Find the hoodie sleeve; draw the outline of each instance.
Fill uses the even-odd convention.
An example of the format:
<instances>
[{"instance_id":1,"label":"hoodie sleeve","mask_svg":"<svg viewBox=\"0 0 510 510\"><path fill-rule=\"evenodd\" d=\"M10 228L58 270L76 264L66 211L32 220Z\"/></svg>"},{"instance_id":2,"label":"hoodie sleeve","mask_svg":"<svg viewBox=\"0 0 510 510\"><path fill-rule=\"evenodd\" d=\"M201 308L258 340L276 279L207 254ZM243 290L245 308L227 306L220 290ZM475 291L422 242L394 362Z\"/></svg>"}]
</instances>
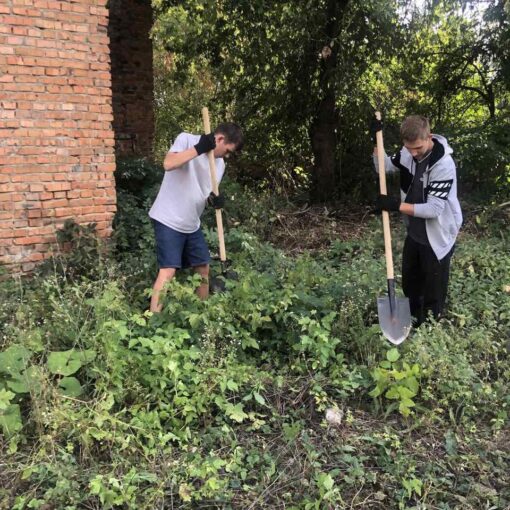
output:
<instances>
[{"instance_id":1,"label":"hoodie sleeve","mask_svg":"<svg viewBox=\"0 0 510 510\"><path fill-rule=\"evenodd\" d=\"M430 179L425 190L426 203L420 204L414 204L414 216L426 219L436 218L442 213L456 177L454 164L437 169L437 171L431 172Z\"/></svg>"}]
</instances>

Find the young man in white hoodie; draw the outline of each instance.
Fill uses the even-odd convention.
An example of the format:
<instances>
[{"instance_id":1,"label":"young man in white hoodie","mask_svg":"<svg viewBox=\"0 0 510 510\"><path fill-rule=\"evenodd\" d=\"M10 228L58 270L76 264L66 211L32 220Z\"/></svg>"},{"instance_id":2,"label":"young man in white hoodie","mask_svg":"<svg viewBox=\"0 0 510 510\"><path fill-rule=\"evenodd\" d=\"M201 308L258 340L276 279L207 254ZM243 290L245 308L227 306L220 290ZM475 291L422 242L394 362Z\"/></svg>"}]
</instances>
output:
<instances>
[{"instance_id":1,"label":"young man in white hoodie","mask_svg":"<svg viewBox=\"0 0 510 510\"><path fill-rule=\"evenodd\" d=\"M376 210L397 211L403 213L407 231L407 235L404 246L402 266L403 292L409 298L411 313L415 319L415 325L419 327L430 311L436 320L441 317L446 298L449 276L450 260L454 250L456 238L462 223L462 214L457 195L456 167L451 155L453 151L444 137L431 133L428 118L415 115L406 118L401 125L400 131L403 148L391 157L385 156L385 168L388 173L400 171L400 197L378 195ZM375 120L372 126L373 134L382 128L382 123ZM374 162L378 170L377 152L374 149Z\"/></svg>"},{"instance_id":2,"label":"young man in white hoodie","mask_svg":"<svg viewBox=\"0 0 510 510\"><path fill-rule=\"evenodd\" d=\"M150 310L157 313L162 309L158 298L164 285L174 277L177 269L191 267L202 276L202 283L197 292L201 299L206 299L209 293L209 272L210 254L200 226L200 217L207 203L218 209L224 206L224 197L213 194L207 153L213 149L215 159L218 184L223 177L225 166L224 159L237 150L241 150L243 143L243 134L241 128L236 124L228 122L219 124L214 133L206 135L196 135L188 133L179 134L166 156L163 163L165 174L157 197L149 213L154 225L159 271L153 287Z\"/></svg>"}]
</instances>

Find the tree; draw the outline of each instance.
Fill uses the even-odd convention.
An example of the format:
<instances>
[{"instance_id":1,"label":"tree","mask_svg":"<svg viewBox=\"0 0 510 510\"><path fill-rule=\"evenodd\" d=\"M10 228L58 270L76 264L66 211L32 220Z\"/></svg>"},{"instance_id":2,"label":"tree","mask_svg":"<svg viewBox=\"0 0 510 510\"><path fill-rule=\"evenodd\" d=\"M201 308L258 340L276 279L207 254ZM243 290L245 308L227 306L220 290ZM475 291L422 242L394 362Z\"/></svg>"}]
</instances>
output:
<instances>
[{"instance_id":1,"label":"tree","mask_svg":"<svg viewBox=\"0 0 510 510\"><path fill-rule=\"evenodd\" d=\"M312 198L319 202L343 196L350 197L371 183L359 173L369 172L371 147L367 131L368 120L376 106L382 107L387 123L385 138L390 146L399 143L397 126L406 114L419 113L429 116L436 128L449 130L455 137L464 129L480 126L492 119L484 135L502 131L508 110L510 65L509 52L509 0L490 0L482 4L468 0L435 0L425 3L420 11L413 2L402 0L271 0L194 0L184 3L173 0L153 0L156 10L154 33L157 51L171 66L159 67L162 75L157 79L159 99L172 87L175 93L167 94L162 102L173 114L160 125L175 131L179 125L199 129L198 102L208 102L214 119L230 119L242 123L247 135L246 158L238 163L244 175L258 176L262 174L280 185L307 174ZM504 176L504 152L499 150L498 167L491 175ZM180 107L172 106L173 97Z\"/></svg>"},{"instance_id":2,"label":"tree","mask_svg":"<svg viewBox=\"0 0 510 510\"><path fill-rule=\"evenodd\" d=\"M252 149L251 159L274 173L284 175L297 166L309 169L312 176L312 197L319 201L331 199L337 187L338 164L342 151L344 118L353 110L367 109L358 101L348 102L371 61L393 45L387 43L395 37L396 3L391 0L380 1L328 0L287 1L227 0L212 2L197 0L184 4L175 1L157 0L155 4L159 13L154 33L158 44L174 55L177 69L190 68L200 59L204 59L214 84L211 100L220 116L235 118L245 126Z\"/></svg>"}]
</instances>

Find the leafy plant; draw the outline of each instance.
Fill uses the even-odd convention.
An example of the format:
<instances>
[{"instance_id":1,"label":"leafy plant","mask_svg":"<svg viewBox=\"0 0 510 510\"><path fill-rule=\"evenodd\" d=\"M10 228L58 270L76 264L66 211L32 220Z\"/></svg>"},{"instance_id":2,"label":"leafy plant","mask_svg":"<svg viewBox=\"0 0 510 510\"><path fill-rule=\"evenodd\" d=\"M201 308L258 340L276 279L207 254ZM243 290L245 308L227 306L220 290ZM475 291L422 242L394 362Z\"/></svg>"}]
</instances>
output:
<instances>
[{"instance_id":1,"label":"leafy plant","mask_svg":"<svg viewBox=\"0 0 510 510\"><path fill-rule=\"evenodd\" d=\"M385 399L397 401L387 407L386 414L396 409L405 417L413 413L411 408L415 407L415 403L412 399L418 394L419 388L419 384L418 379L420 375L420 368L418 364L411 366L403 360L399 362L400 354L395 347L386 352L386 360L381 361L378 367L374 368L371 373L373 380L376 384L375 388L368 394L375 398L383 396Z\"/></svg>"},{"instance_id":2,"label":"leafy plant","mask_svg":"<svg viewBox=\"0 0 510 510\"><path fill-rule=\"evenodd\" d=\"M1 433L0 507L11 508L129 508L146 510L171 504L182 507L316 509L368 505L387 508L432 505L441 508L504 508L510 505L507 442L509 365L506 339L510 331L508 241L505 231L464 230L452 264L448 312L442 322L425 322L399 350L388 349L377 322L376 296L385 291L381 237L369 221L363 240L337 240L328 250L292 255L265 242L267 226L228 225L227 249L240 279L227 281L226 291L201 302L194 293L200 279L183 271L167 286L161 314L148 313L145 289L151 286L151 234L142 203L136 198L124 203L126 215L133 206L133 229L141 233L139 239L131 238L126 253L119 244L114 260L101 253L102 270L71 279L54 272L28 280L1 283L0 413ZM257 203L254 217L240 187L232 186L235 205L229 221L241 218L251 225L265 216ZM371 391L378 409L385 411L384 419L366 404ZM402 419L420 406L419 420ZM324 413L335 408L338 419L329 422ZM211 227L205 229L212 247L216 236Z\"/></svg>"}]
</instances>

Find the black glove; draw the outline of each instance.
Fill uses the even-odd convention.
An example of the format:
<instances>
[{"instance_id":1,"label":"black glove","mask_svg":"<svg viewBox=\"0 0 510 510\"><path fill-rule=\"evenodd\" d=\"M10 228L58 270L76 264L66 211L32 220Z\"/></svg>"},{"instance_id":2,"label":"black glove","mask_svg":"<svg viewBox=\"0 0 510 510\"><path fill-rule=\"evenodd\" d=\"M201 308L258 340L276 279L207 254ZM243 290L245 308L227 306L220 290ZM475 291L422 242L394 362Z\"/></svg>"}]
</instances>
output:
<instances>
[{"instance_id":1,"label":"black glove","mask_svg":"<svg viewBox=\"0 0 510 510\"><path fill-rule=\"evenodd\" d=\"M400 206L401 202L400 198L392 196L384 195L379 195L376 201L375 211L379 214L382 210L391 211L399 211Z\"/></svg>"},{"instance_id":2,"label":"black glove","mask_svg":"<svg viewBox=\"0 0 510 510\"><path fill-rule=\"evenodd\" d=\"M224 207L225 203L225 199L224 195L221 194L217 195L213 192L211 192L207 200L208 204L215 208L216 209L221 209Z\"/></svg>"},{"instance_id":3,"label":"black glove","mask_svg":"<svg viewBox=\"0 0 510 510\"><path fill-rule=\"evenodd\" d=\"M214 136L214 132L206 135L201 135L198 143L194 147L199 155L206 153L212 150L216 147L215 137Z\"/></svg>"},{"instance_id":4,"label":"black glove","mask_svg":"<svg viewBox=\"0 0 510 510\"><path fill-rule=\"evenodd\" d=\"M376 138L376 134L378 131L382 131L383 127L383 121L378 119L374 118L371 120L370 127L370 132L374 145L377 143Z\"/></svg>"}]
</instances>

